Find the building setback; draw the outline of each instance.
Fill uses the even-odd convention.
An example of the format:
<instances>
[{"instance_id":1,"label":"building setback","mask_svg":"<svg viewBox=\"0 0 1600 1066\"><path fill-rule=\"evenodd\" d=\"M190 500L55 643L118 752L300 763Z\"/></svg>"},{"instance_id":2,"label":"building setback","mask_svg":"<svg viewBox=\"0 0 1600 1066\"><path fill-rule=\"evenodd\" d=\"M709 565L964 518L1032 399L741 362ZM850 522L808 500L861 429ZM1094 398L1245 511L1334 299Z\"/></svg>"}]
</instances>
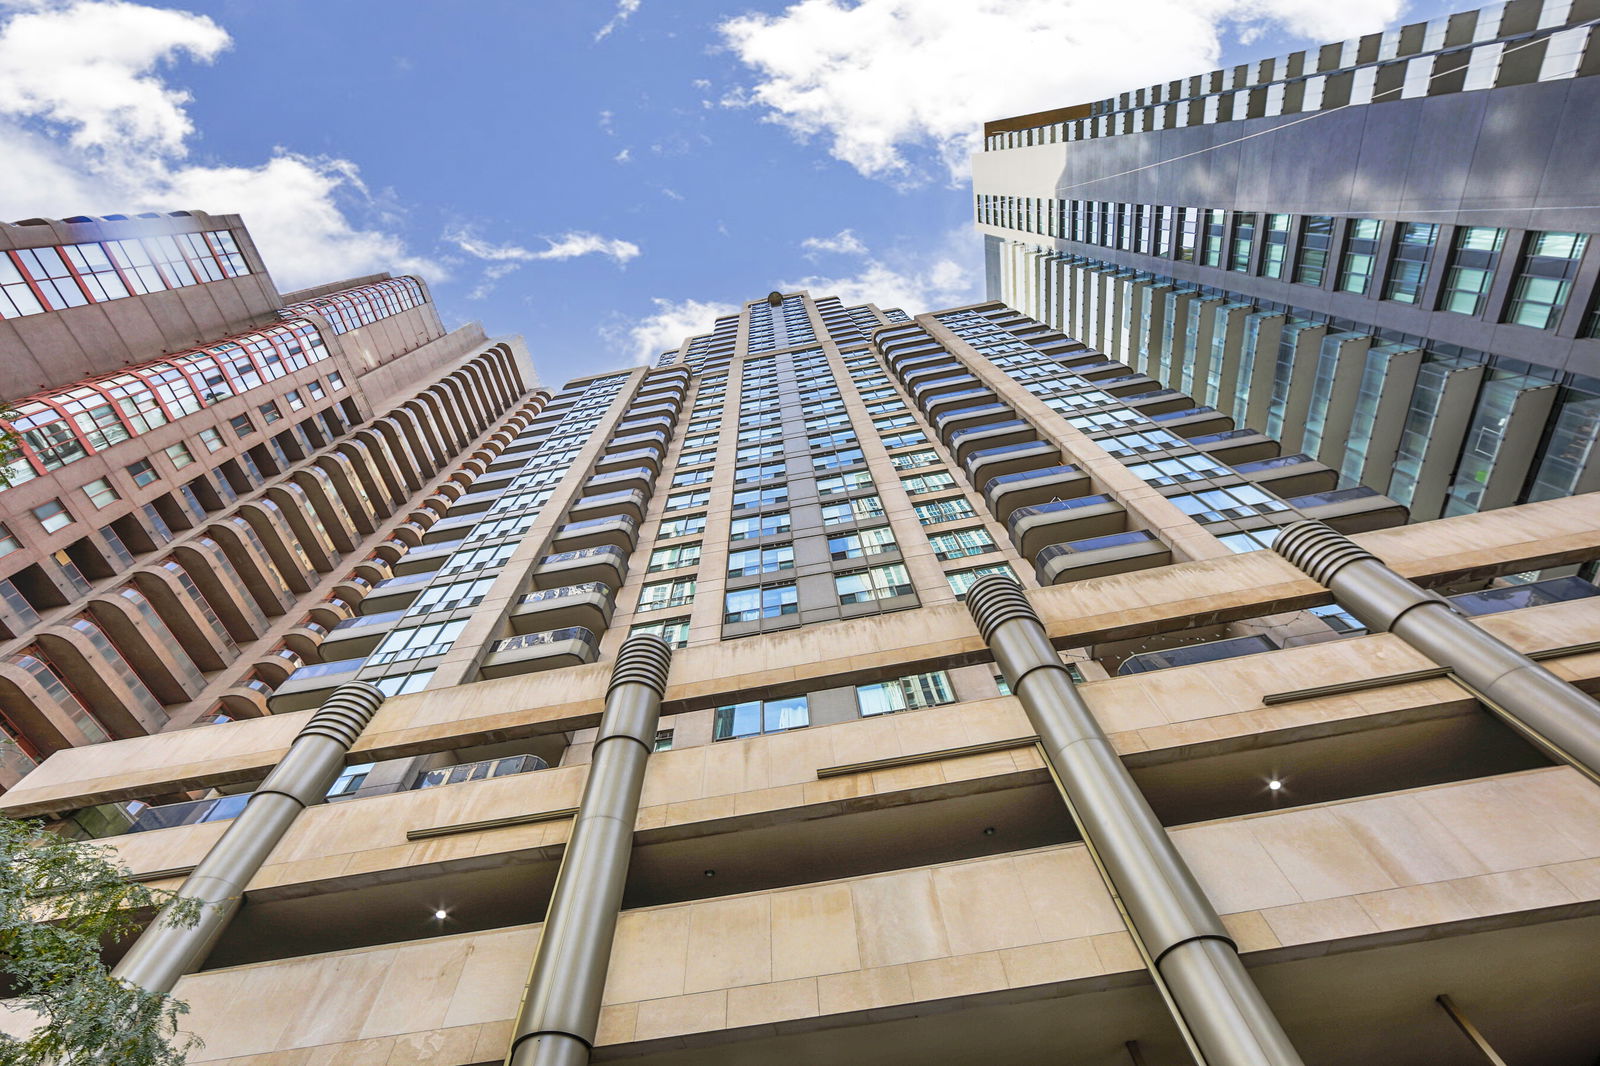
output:
<instances>
[{"instance_id":1,"label":"building setback","mask_svg":"<svg viewBox=\"0 0 1600 1066\"><path fill-rule=\"evenodd\" d=\"M0 226L0 365L7 383L5 482L0 501L0 786L12 786L40 759L68 747L262 715L278 685L317 654L321 642L392 569L503 443L496 433L519 428L548 395L532 391L519 339L489 340L476 325L446 332L421 279L377 274L280 296L239 217L180 212L169 215L32 221Z\"/></svg>"},{"instance_id":2,"label":"building setback","mask_svg":"<svg viewBox=\"0 0 1600 1066\"><path fill-rule=\"evenodd\" d=\"M1600 554L1600 496L1569 497L1405 526L1406 509L1370 488L1338 489L1336 471L999 302L910 316L803 293L771 293L647 366L576 379L492 435L418 520L415 542L268 698L264 717L60 751L0 800L0 808L104 837L138 876L204 900L204 922L190 931L153 922L132 950L108 953L125 979L184 998L207 1065L776 1062L1181 1064L1324 1063L1481 1063L1467 1026L1510 1062L1586 1062L1600 1038L1597 954L1573 949L1600 930L1600 709L1574 685L1600 681L1600 619L1590 563Z\"/></svg>"},{"instance_id":3,"label":"building setback","mask_svg":"<svg viewBox=\"0 0 1600 1066\"><path fill-rule=\"evenodd\" d=\"M1600 8L1587 0L1516 0L1366 37L1141 88L1091 103L988 123L974 166L976 222L985 237L990 296L1035 316L1339 472L1341 488L1363 484L1391 496L1421 520L1600 489L1600 253L1590 247L1600 222L1592 180L1600 161L1592 120L1600 102L1600 51L1592 32Z\"/></svg>"}]
</instances>

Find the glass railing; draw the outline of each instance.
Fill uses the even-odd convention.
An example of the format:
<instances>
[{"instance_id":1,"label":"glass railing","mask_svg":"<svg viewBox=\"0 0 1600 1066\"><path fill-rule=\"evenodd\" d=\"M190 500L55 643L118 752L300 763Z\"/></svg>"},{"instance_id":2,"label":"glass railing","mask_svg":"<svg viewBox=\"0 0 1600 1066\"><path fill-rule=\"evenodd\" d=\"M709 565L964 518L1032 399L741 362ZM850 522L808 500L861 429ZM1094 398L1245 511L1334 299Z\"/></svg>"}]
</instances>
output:
<instances>
[{"instance_id":1,"label":"glass railing","mask_svg":"<svg viewBox=\"0 0 1600 1066\"><path fill-rule=\"evenodd\" d=\"M1026 441L1017 443L977 450L969 454L965 461L969 467L982 460L1004 455L1028 451L1051 451L1055 448L1046 441Z\"/></svg>"},{"instance_id":2,"label":"glass railing","mask_svg":"<svg viewBox=\"0 0 1600 1066\"><path fill-rule=\"evenodd\" d=\"M1045 479L1062 476L1076 475L1080 473L1079 468L1072 465L1054 465L1047 467L1000 476L990 479L985 486L985 492L991 491L996 485L1008 485L1026 481ZM1030 447L1039 442L1026 442L1012 447ZM973 455L987 454L982 451Z\"/></svg>"},{"instance_id":3,"label":"glass railing","mask_svg":"<svg viewBox=\"0 0 1600 1066\"><path fill-rule=\"evenodd\" d=\"M1314 462L1308 455L1300 453L1281 456L1238 464L1233 467L1236 472L1243 474L1306 464Z\"/></svg>"},{"instance_id":4,"label":"glass railing","mask_svg":"<svg viewBox=\"0 0 1600 1066\"><path fill-rule=\"evenodd\" d=\"M619 524L630 531L636 530L637 524L631 516L623 515L612 515L566 523L557 529L555 535L556 539L590 530L615 526Z\"/></svg>"},{"instance_id":5,"label":"glass railing","mask_svg":"<svg viewBox=\"0 0 1600 1066\"><path fill-rule=\"evenodd\" d=\"M355 658L327 663L306 665L293 672L284 682L285 686L296 682L357 671L364 662L365 658Z\"/></svg>"},{"instance_id":6,"label":"glass railing","mask_svg":"<svg viewBox=\"0 0 1600 1066\"><path fill-rule=\"evenodd\" d=\"M594 648L598 648L598 640L590 630L580 627L569 627L556 630L513 636L494 642L491 647L490 652L514 651L557 644L575 640Z\"/></svg>"},{"instance_id":7,"label":"glass railing","mask_svg":"<svg viewBox=\"0 0 1600 1066\"><path fill-rule=\"evenodd\" d=\"M1064 512L1083 507L1113 502L1112 497L1105 494L1095 494L1069 499L1052 501L1040 504L1022 507L1014 511L1010 517L1009 523L1013 528L1021 521L1032 516Z\"/></svg>"},{"instance_id":8,"label":"glass railing","mask_svg":"<svg viewBox=\"0 0 1600 1066\"><path fill-rule=\"evenodd\" d=\"M1014 432L1024 430L1033 430L1031 423L1018 419L1010 419L954 431L949 438L949 443L952 448L957 447L961 441L978 434L984 434L1000 432Z\"/></svg>"},{"instance_id":9,"label":"glass railing","mask_svg":"<svg viewBox=\"0 0 1600 1066\"><path fill-rule=\"evenodd\" d=\"M540 561L540 566L555 564L606 555L616 557L620 563L625 554L621 549L613 545L602 545L594 547L574 550L545 556Z\"/></svg>"},{"instance_id":10,"label":"glass railing","mask_svg":"<svg viewBox=\"0 0 1600 1066\"><path fill-rule=\"evenodd\" d=\"M589 478L585 484L585 490L595 487L602 487L607 483L638 479L649 481L654 477L654 473L650 468L641 466L596 474Z\"/></svg>"},{"instance_id":11,"label":"glass railing","mask_svg":"<svg viewBox=\"0 0 1600 1066\"><path fill-rule=\"evenodd\" d=\"M624 489L584 496L575 501L570 509L574 510L626 500L643 501L643 493L637 489Z\"/></svg>"},{"instance_id":12,"label":"glass railing","mask_svg":"<svg viewBox=\"0 0 1600 1066\"><path fill-rule=\"evenodd\" d=\"M431 572L399 576L387 579L376 584L373 589L373 593L391 591L404 586L431 581L436 575Z\"/></svg>"},{"instance_id":13,"label":"glass railing","mask_svg":"<svg viewBox=\"0 0 1600 1066\"><path fill-rule=\"evenodd\" d=\"M941 427L950 422L979 414L1000 411L1010 411L1009 407L1000 403L990 403L977 405L946 412L934 420Z\"/></svg>"},{"instance_id":14,"label":"glass railing","mask_svg":"<svg viewBox=\"0 0 1600 1066\"><path fill-rule=\"evenodd\" d=\"M375 614L354 617L340 621L332 627L335 632L369 625L390 623L401 617L407 612L403 609Z\"/></svg>"},{"instance_id":15,"label":"glass railing","mask_svg":"<svg viewBox=\"0 0 1600 1066\"><path fill-rule=\"evenodd\" d=\"M1117 669L1118 676L1140 673L1217 661L1278 650L1278 645L1264 635L1250 635L1156 651L1145 652L1130 657Z\"/></svg>"},{"instance_id":16,"label":"glass railing","mask_svg":"<svg viewBox=\"0 0 1600 1066\"><path fill-rule=\"evenodd\" d=\"M419 790L438 786L507 776L547 769L548 765L545 760L533 755L525 754L505 758L484 760L433 769L423 773L412 787Z\"/></svg>"},{"instance_id":17,"label":"glass railing","mask_svg":"<svg viewBox=\"0 0 1600 1066\"><path fill-rule=\"evenodd\" d=\"M1292 506L1298 508L1311 508L1349 502L1355 500L1382 496L1377 490L1367 486L1356 486L1348 488L1330 490L1291 498L1286 501Z\"/></svg>"},{"instance_id":18,"label":"glass railing","mask_svg":"<svg viewBox=\"0 0 1600 1066\"><path fill-rule=\"evenodd\" d=\"M1471 616L1480 616L1547 604L1595 597L1600 595L1600 588L1576 576L1565 576L1527 584L1515 585L1454 595L1447 597L1462 613Z\"/></svg>"},{"instance_id":19,"label":"glass railing","mask_svg":"<svg viewBox=\"0 0 1600 1066\"><path fill-rule=\"evenodd\" d=\"M1189 442L1194 445L1219 442L1227 440L1261 436L1259 431L1245 427L1190 438ZM1203 410L1215 410L1207 408Z\"/></svg>"},{"instance_id":20,"label":"glass railing","mask_svg":"<svg viewBox=\"0 0 1600 1066\"><path fill-rule=\"evenodd\" d=\"M134 833L232 819L242 812L254 793L244 793L235 795L149 807L141 811L125 832Z\"/></svg>"},{"instance_id":21,"label":"glass railing","mask_svg":"<svg viewBox=\"0 0 1600 1066\"><path fill-rule=\"evenodd\" d=\"M517 600L518 605L530 605L549 602L575 596L598 593L609 596L611 592L610 586L601 582L586 582L528 593Z\"/></svg>"},{"instance_id":22,"label":"glass railing","mask_svg":"<svg viewBox=\"0 0 1600 1066\"><path fill-rule=\"evenodd\" d=\"M1158 541L1154 534L1146 530L1136 530L1100 536L1061 544L1047 546L1036 556L1040 563L1063 555L1078 554L1110 548Z\"/></svg>"},{"instance_id":23,"label":"glass railing","mask_svg":"<svg viewBox=\"0 0 1600 1066\"><path fill-rule=\"evenodd\" d=\"M1149 415L1152 421L1165 421L1203 415L1212 415L1221 414L1216 409L1208 406L1196 406L1163 413Z\"/></svg>"}]
</instances>

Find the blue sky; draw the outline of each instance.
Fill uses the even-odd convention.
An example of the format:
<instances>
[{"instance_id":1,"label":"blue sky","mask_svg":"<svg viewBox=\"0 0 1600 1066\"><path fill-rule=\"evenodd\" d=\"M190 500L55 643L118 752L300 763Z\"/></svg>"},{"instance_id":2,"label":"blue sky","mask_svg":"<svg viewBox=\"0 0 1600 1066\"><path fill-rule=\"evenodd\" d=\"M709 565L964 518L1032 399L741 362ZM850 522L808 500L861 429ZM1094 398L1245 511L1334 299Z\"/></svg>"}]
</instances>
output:
<instances>
[{"instance_id":1,"label":"blue sky","mask_svg":"<svg viewBox=\"0 0 1600 1066\"><path fill-rule=\"evenodd\" d=\"M627 364L708 323L724 307L788 285L920 311L977 298L982 262L962 175L971 132L985 119L1078 102L1129 88L1441 14L1450 6L1394 0L1121 0L808 0L798 5L679 0L464 0L135 3L130 0L0 0L0 218L193 208L243 213L283 289L379 269L419 272L430 281L448 324L480 319L491 333L524 333L545 381Z\"/></svg>"}]
</instances>

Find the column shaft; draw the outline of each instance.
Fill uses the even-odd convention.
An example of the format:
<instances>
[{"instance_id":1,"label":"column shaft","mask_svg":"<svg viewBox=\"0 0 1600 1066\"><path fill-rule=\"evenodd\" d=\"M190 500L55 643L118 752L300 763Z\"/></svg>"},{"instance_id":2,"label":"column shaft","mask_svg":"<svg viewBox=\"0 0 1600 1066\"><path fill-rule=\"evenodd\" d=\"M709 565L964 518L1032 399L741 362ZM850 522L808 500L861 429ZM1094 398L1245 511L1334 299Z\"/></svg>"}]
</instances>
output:
<instances>
[{"instance_id":1,"label":"column shaft","mask_svg":"<svg viewBox=\"0 0 1600 1066\"><path fill-rule=\"evenodd\" d=\"M507 1060L508 1066L581 1066L587 1062L597 1031L602 997L628 869L644 774L653 745L672 650L659 637L640 635L627 639L619 652L582 797L549 906Z\"/></svg>"},{"instance_id":2,"label":"column shaft","mask_svg":"<svg viewBox=\"0 0 1600 1066\"><path fill-rule=\"evenodd\" d=\"M1301 1060L1245 970L1228 932L1074 685L1021 588L1007 577L984 577L968 591L968 607L1034 727L1086 842L1095 852L1111 888L1122 901L1132 930L1153 962L1153 976L1166 987L1180 1027L1185 1030L1207 1066L1298 1066Z\"/></svg>"}]
</instances>

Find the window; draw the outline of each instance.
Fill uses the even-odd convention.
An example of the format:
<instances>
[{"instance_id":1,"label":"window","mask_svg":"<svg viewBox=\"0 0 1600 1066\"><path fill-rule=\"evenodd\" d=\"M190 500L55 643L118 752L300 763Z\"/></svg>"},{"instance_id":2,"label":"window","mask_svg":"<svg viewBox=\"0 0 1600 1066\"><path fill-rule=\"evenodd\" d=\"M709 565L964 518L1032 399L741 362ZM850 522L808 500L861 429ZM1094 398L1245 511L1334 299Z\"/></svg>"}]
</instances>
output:
<instances>
[{"instance_id":1,"label":"window","mask_svg":"<svg viewBox=\"0 0 1600 1066\"><path fill-rule=\"evenodd\" d=\"M125 470L137 485L141 487L147 486L157 480L158 475L151 463L147 460L141 459L127 466Z\"/></svg>"},{"instance_id":2,"label":"window","mask_svg":"<svg viewBox=\"0 0 1600 1066\"><path fill-rule=\"evenodd\" d=\"M341 374L336 371L330 371L328 375L329 388L335 391L341 390L346 386Z\"/></svg>"},{"instance_id":3,"label":"window","mask_svg":"<svg viewBox=\"0 0 1600 1066\"><path fill-rule=\"evenodd\" d=\"M54 532L71 524L75 519L59 499L53 499L32 509L32 513L39 522L46 532Z\"/></svg>"},{"instance_id":4,"label":"window","mask_svg":"<svg viewBox=\"0 0 1600 1066\"><path fill-rule=\"evenodd\" d=\"M924 449L891 457L891 462L896 470L908 470L936 464L941 462L941 457L931 449Z\"/></svg>"},{"instance_id":5,"label":"window","mask_svg":"<svg viewBox=\"0 0 1600 1066\"><path fill-rule=\"evenodd\" d=\"M732 509L737 510L759 508L784 504L789 498L787 485L778 485L739 491L733 494Z\"/></svg>"},{"instance_id":6,"label":"window","mask_svg":"<svg viewBox=\"0 0 1600 1066\"><path fill-rule=\"evenodd\" d=\"M678 461L679 467L688 467L711 463L715 458L715 449L710 450L686 451L681 454Z\"/></svg>"},{"instance_id":7,"label":"window","mask_svg":"<svg viewBox=\"0 0 1600 1066\"><path fill-rule=\"evenodd\" d=\"M706 527L706 515L702 514L663 520L661 524L657 535L659 539L671 538L702 533Z\"/></svg>"},{"instance_id":8,"label":"window","mask_svg":"<svg viewBox=\"0 0 1600 1066\"><path fill-rule=\"evenodd\" d=\"M790 513L786 511L771 513L753 517L730 520L729 531L729 540L734 541L787 533L791 527Z\"/></svg>"},{"instance_id":9,"label":"window","mask_svg":"<svg viewBox=\"0 0 1600 1066\"><path fill-rule=\"evenodd\" d=\"M83 491L97 510L121 498L107 478L102 477L86 484Z\"/></svg>"},{"instance_id":10,"label":"window","mask_svg":"<svg viewBox=\"0 0 1600 1066\"><path fill-rule=\"evenodd\" d=\"M794 568L795 559L792 543L752 548L731 552L728 557L727 572L728 577L744 577Z\"/></svg>"},{"instance_id":11,"label":"window","mask_svg":"<svg viewBox=\"0 0 1600 1066\"><path fill-rule=\"evenodd\" d=\"M4 523L0 523L0 558L20 549L22 545L20 541Z\"/></svg>"},{"instance_id":12,"label":"window","mask_svg":"<svg viewBox=\"0 0 1600 1066\"><path fill-rule=\"evenodd\" d=\"M641 612L664 608L685 606L692 603L697 583L692 577L644 584L641 589L636 611Z\"/></svg>"},{"instance_id":13,"label":"window","mask_svg":"<svg viewBox=\"0 0 1600 1066\"><path fill-rule=\"evenodd\" d=\"M677 473L671 480L671 487L686 487L709 482L713 476L713 471L709 469L702 469Z\"/></svg>"},{"instance_id":14,"label":"window","mask_svg":"<svg viewBox=\"0 0 1600 1066\"><path fill-rule=\"evenodd\" d=\"M1288 510L1287 505L1253 485L1242 485L1221 489L1205 490L1197 493L1167 497L1180 510L1201 522L1214 522Z\"/></svg>"},{"instance_id":15,"label":"window","mask_svg":"<svg viewBox=\"0 0 1600 1066\"><path fill-rule=\"evenodd\" d=\"M494 578L481 578L430 586L421 592L405 612L410 615L470 608L482 602L493 583Z\"/></svg>"},{"instance_id":16,"label":"window","mask_svg":"<svg viewBox=\"0 0 1600 1066\"><path fill-rule=\"evenodd\" d=\"M1287 214L1272 214L1267 216L1261 267L1262 277L1277 279L1283 278L1291 216Z\"/></svg>"},{"instance_id":17,"label":"window","mask_svg":"<svg viewBox=\"0 0 1600 1066\"><path fill-rule=\"evenodd\" d=\"M1128 464L1129 471L1146 482L1158 485L1172 485L1199 480L1229 476L1233 471L1218 464L1207 456L1198 454L1157 459L1149 462Z\"/></svg>"},{"instance_id":18,"label":"window","mask_svg":"<svg viewBox=\"0 0 1600 1066\"><path fill-rule=\"evenodd\" d=\"M636 624L630 627L629 636L643 634L658 636L674 648L682 648L687 645L689 632L689 619L685 617L676 619Z\"/></svg>"},{"instance_id":19,"label":"window","mask_svg":"<svg viewBox=\"0 0 1600 1066\"><path fill-rule=\"evenodd\" d=\"M896 563L835 575L835 587L841 604L847 605L913 594L913 588L904 565Z\"/></svg>"},{"instance_id":20,"label":"window","mask_svg":"<svg viewBox=\"0 0 1600 1066\"><path fill-rule=\"evenodd\" d=\"M174 467L180 469L194 462L195 458L189 448L184 443L180 442L166 448L165 453L168 459L173 463Z\"/></svg>"},{"instance_id":21,"label":"window","mask_svg":"<svg viewBox=\"0 0 1600 1066\"><path fill-rule=\"evenodd\" d=\"M884 511L880 498L874 494L855 498L847 502L822 506L822 517L824 525L834 525L847 522L883 517Z\"/></svg>"},{"instance_id":22,"label":"window","mask_svg":"<svg viewBox=\"0 0 1600 1066\"><path fill-rule=\"evenodd\" d=\"M225 443L219 431L213 428L204 428L199 431L199 438L209 452L213 453L223 448Z\"/></svg>"},{"instance_id":23,"label":"window","mask_svg":"<svg viewBox=\"0 0 1600 1066\"><path fill-rule=\"evenodd\" d=\"M856 686L856 694L859 711L863 717L953 703L955 699L947 674L943 671L910 675L885 682Z\"/></svg>"},{"instance_id":24,"label":"window","mask_svg":"<svg viewBox=\"0 0 1600 1066\"><path fill-rule=\"evenodd\" d=\"M258 406L258 410L262 416L265 424L271 424L283 418L282 413L275 401L269 401Z\"/></svg>"},{"instance_id":25,"label":"window","mask_svg":"<svg viewBox=\"0 0 1600 1066\"><path fill-rule=\"evenodd\" d=\"M753 621L798 613L797 589L793 581L784 583L731 591L725 593L725 607L724 622L728 624Z\"/></svg>"},{"instance_id":26,"label":"window","mask_svg":"<svg viewBox=\"0 0 1600 1066\"><path fill-rule=\"evenodd\" d=\"M869 472L862 470L818 479L816 483L817 492L821 496L833 495L856 491L869 490L876 488Z\"/></svg>"},{"instance_id":27,"label":"window","mask_svg":"<svg viewBox=\"0 0 1600 1066\"><path fill-rule=\"evenodd\" d=\"M1237 533L1218 536L1219 541L1236 554L1240 554L1263 550L1270 550L1274 539L1278 532L1278 528L1270 528L1265 530Z\"/></svg>"},{"instance_id":28,"label":"window","mask_svg":"<svg viewBox=\"0 0 1600 1066\"><path fill-rule=\"evenodd\" d=\"M319 381L314 379L306 383L306 390L313 400L319 400L323 399L326 393L324 388Z\"/></svg>"},{"instance_id":29,"label":"window","mask_svg":"<svg viewBox=\"0 0 1600 1066\"><path fill-rule=\"evenodd\" d=\"M984 554L996 549L995 543L989 531L981 526L967 529L929 535L929 540L938 558L948 560Z\"/></svg>"},{"instance_id":30,"label":"window","mask_svg":"<svg viewBox=\"0 0 1600 1066\"><path fill-rule=\"evenodd\" d=\"M833 449L848 446L857 443L857 438L854 432L846 429L832 432L819 434L808 437L808 445L811 450Z\"/></svg>"},{"instance_id":31,"label":"window","mask_svg":"<svg viewBox=\"0 0 1600 1066\"><path fill-rule=\"evenodd\" d=\"M1372 219L1354 219L1349 224L1346 236L1337 285L1339 291L1364 295L1369 291L1375 266L1382 229L1382 222Z\"/></svg>"},{"instance_id":32,"label":"window","mask_svg":"<svg viewBox=\"0 0 1600 1066\"><path fill-rule=\"evenodd\" d=\"M834 414L825 416L806 418L804 425L807 433L817 433L829 430L848 428L851 424L848 414Z\"/></svg>"},{"instance_id":33,"label":"window","mask_svg":"<svg viewBox=\"0 0 1600 1066\"><path fill-rule=\"evenodd\" d=\"M1200 210L1195 208L1179 208L1178 213L1178 240L1174 257L1180 261L1192 262L1195 260Z\"/></svg>"},{"instance_id":34,"label":"window","mask_svg":"<svg viewBox=\"0 0 1600 1066\"><path fill-rule=\"evenodd\" d=\"M1415 305L1419 302L1427 278L1439 227L1429 223L1400 223L1384 293L1384 299Z\"/></svg>"},{"instance_id":35,"label":"window","mask_svg":"<svg viewBox=\"0 0 1600 1066\"><path fill-rule=\"evenodd\" d=\"M508 541L494 546L458 551L449 556L438 572L442 575L486 569L502 565L518 546L516 541Z\"/></svg>"},{"instance_id":36,"label":"window","mask_svg":"<svg viewBox=\"0 0 1600 1066\"><path fill-rule=\"evenodd\" d=\"M925 525L974 517L975 511L970 502L963 497L954 497L949 499L915 505L914 510L920 522Z\"/></svg>"},{"instance_id":37,"label":"window","mask_svg":"<svg viewBox=\"0 0 1600 1066\"><path fill-rule=\"evenodd\" d=\"M981 577L998 574L1015 580L1015 573L1009 565L1002 563L946 573L947 581L958 600L964 600L968 591Z\"/></svg>"},{"instance_id":38,"label":"window","mask_svg":"<svg viewBox=\"0 0 1600 1066\"><path fill-rule=\"evenodd\" d=\"M228 420L237 437L243 438L255 432L255 426L247 415L239 415Z\"/></svg>"},{"instance_id":39,"label":"window","mask_svg":"<svg viewBox=\"0 0 1600 1066\"><path fill-rule=\"evenodd\" d=\"M709 490L697 490L669 495L666 500L665 508L668 512L696 507L704 506L708 503L710 495Z\"/></svg>"},{"instance_id":40,"label":"window","mask_svg":"<svg viewBox=\"0 0 1600 1066\"><path fill-rule=\"evenodd\" d=\"M467 624L468 619L457 619L442 622L399 628L387 635L367 660L369 666L409 660L440 654L448 650Z\"/></svg>"},{"instance_id":41,"label":"window","mask_svg":"<svg viewBox=\"0 0 1600 1066\"><path fill-rule=\"evenodd\" d=\"M1325 277L1332 242L1333 220L1331 216L1310 216L1303 220L1301 230L1301 241L1297 259L1294 282L1321 287Z\"/></svg>"},{"instance_id":42,"label":"window","mask_svg":"<svg viewBox=\"0 0 1600 1066\"><path fill-rule=\"evenodd\" d=\"M1203 265L1219 268L1222 264L1222 252L1225 233L1225 211L1218 209L1210 209L1205 212L1205 236L1203 254Z\"/></svg>"},{"instance_id":43,"label":"window","mask_svg":"<svg viewBox=\"0 0 1600 1066\"><path fill-rule=\"evenodd\" d=\"M652 749L653 753L671 750L673 746L674 734L674 729L656 730Z\"/></svg>"},{"instance_id":44,"label":"window","mask_svg":"<svg viewBox=\"0 0 1600 1066\"><path fill-rule=\"evenodd\" d=\"M1570 294L1571 287L1586 246L1587 235L1567 232L1537 232L1529 234L1526 250L1519 265L1505 321L1543 330L1555 329Z\"/></svg>"},{"instance_id":45,"label":"window","mask_svg":"<svg viewBox=\"0 0 1600 1066\"><path fill-rule=\"evenodd\" d=\"M905 432L883 436L883 445L890 450L927 443L926 435L919 430L913 430Z\"/></svg>"},{"instance_id":46,"label":"window","mask_svg":"<svg viewBox=\"0 0 1600 1066\"><path fill-rule=\"evenodd\" d=\"M297 411L302 409L307 405L299 390L291 390L285 393L284 398L292 410Z\"/></svg>"},{"instance_id":47,"label":"window","mask_svg":"<svg viewBox=\"0 0 1600 1066\"><path fill-rule=\"evenodd\" d=\"M695 565L699 562L702 545L698 542L689 544L655 549L650 555L646 572L656 572L682 568Z\"/></svg>"},{"instance_id":48,"label":"window","mask_svg":"<svg viewBox=\"0 0 1600 1066\"><path fill-rule=\"evenodd\" d=\"M881 436L891 431L915 425L915 419L910 413L875 420L873 424Z\"/></svg>"},{"instance_id":49,"label":"window","mask_svg":"<svg viewBox=\"0 0 1600 1066\"><path fill-rule=\"evenodd\" d=\"M913 495L923 494L955 488L956 484L954 477L948 471L940 471L902 479L901 483L908 495Z\"/></svg>"},{"instance_id":50,"label":"window","mask_svg":"<svg viewBox=\"0 0 1600 1066\"><path fill-rule=\"evenodd\" d=\"M713 742L782 731L807 726L809 722L808 701L805 695L782 699L746 702L716 708L714 719Z\"/></svg>"},{"instance_id":51,"label":"window","mask_svg":"<svg viewBox=\"0 0 1600 1066\"><path fill-rule=\"evenodd\" d=\"M889 526L880 526L831 537L828 543L831 558L835 560L862 557L868 555L899 550Z\"/></svg>"},{"instance_id":52,"label":"window","mask_svg":"<svg viewBox=\"0 0 1600 1066\"><path fill-rule=\"evenodd\" d=\"M1505 230L1489 227L1465 227L1457 231L1441 302L1441 310L1475 316L1480 313L1492 283L1495 270L1505 237Z\"/></svg>"},{"instance_id":53,"label":"window","mask_svg":"<svg viewBox=\"0 0 1600 1066\"><path fill-rule=\"evenodd\" d=\"M865 463L863 453L860 448L850 448L813 457L812 462L815 471L820 471Z\"/></svg>"},{"instance_id":54,"label":"window","mask_svg":"<svg viewBox=\"0 0 1600 1066\"><path fill-rule=\"evenodd\" d=\"M430 669L382 678L373 684L388 697L416 692L425 688L435 671Z\"/></svg>"},{"instance_id":55,"label":"window","mask_svg":"<svg viewBox=\"0 0 1600 1066\"><path fill-rule=\"evenodd\" d=\"M780 461L771 463L757 463L744 465L736 467L734 473L734 484L742 484L785 477L786 471L786 464Z\"/></svg>"}]
</instances>

